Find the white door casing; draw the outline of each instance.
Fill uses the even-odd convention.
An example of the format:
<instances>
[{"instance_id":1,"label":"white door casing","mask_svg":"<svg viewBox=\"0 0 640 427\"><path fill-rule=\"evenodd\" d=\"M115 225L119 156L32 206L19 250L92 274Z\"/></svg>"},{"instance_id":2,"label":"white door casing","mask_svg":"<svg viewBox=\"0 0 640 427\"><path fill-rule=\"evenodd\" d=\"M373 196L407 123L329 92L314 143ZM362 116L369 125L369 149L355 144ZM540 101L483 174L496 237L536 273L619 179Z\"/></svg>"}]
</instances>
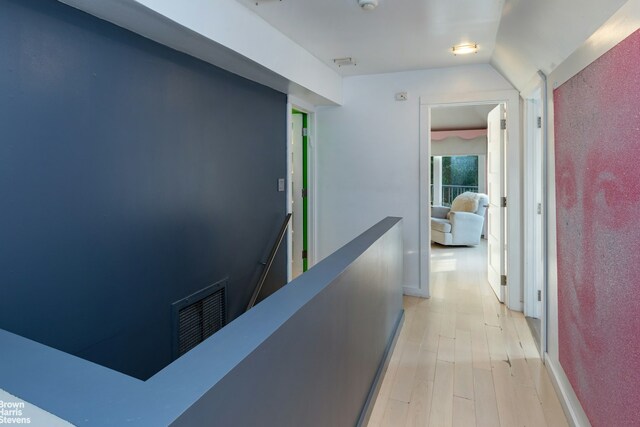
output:
<instances>
[{"instance_id":1,"label":"white door casing","mask_svg":"<svg viewBox=\"0 0 640 427\"><path fill-rule=\"evenodd\" d=\"M419 267L420 284L418 289L404 289L406 294L425 297L430 297L430 180L431 108L445 106L489 104L505 104L507 113L507 138L505 158L507 164L514 166L506 168L507 180L509 184L506 190L510 207L507 213L508 218L507 225L509 231L506 237L511 242L507 247L508 254L506 262L509 276L506 289L505 303L510 310L523 311L522 296L522 230L521 207L522 182L521 169L517 166L521 165L520 96L517 90L478 91L476 92L433 94L420 97L420 143L418 148L420 177L419 182L419 246L420 250Z\"/></svg>"},{"instance_id":2,"label":"white door casing","mask_svg":"<svg viewBox=\"0 0 640 427\"><path fill-rule=\"evenodd\" d=\"M543 313L543 305L542 298L544 283L544 220L543 215L544 211L543 190L543 146L542 123L543 112L541 95L541 91L539 87L526 101L526 120L527 130L525 172L525 221L526 225L525 232L525 239L528 243L525 247L525 257L527 270L525 272L525 305L524 310L526 317L541 318Z\"/></svg>"}]
</instances>

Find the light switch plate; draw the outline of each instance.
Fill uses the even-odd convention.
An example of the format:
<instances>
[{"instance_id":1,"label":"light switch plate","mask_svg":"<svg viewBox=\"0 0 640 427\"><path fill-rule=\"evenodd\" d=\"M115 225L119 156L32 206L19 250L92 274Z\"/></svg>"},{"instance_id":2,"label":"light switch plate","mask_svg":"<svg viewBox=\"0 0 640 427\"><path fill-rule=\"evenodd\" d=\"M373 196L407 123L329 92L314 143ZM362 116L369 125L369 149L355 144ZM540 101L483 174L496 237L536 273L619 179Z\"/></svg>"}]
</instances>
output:
<instances>
[{"instance_id":1,"label":"light switch plate","mask_svg":"<svg viewBox=\"0 0 640 427\"><path fill-rule=\"evenodd\" d=\"M278 192L284 192L285 190L285 180L284 178L280 178L279 180L278 178Z\"/></svg>"}]
</instances>

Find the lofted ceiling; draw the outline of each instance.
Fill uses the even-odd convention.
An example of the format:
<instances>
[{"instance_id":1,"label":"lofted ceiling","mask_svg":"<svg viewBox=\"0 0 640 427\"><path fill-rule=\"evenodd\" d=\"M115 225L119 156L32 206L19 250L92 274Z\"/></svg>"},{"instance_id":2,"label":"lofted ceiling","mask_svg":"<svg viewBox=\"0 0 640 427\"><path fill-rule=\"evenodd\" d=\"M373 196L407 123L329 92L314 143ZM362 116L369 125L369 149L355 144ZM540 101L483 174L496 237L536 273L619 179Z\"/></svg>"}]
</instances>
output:
<instances>
[{"instance_id":1,"label":"lofted ceiling","mask_svg":"<svg viewBox=\"0 0 640 427\"><path fill-rule=\"evenodd\" d=\"M392 72L482 63L489 63L493 52L505 0L380 0L377 8L369 11L360 8L356 0L236 0L253 11L274 27L343 76ZM477 54L453 56L450 49L455 43L478 43L479 49ZM332 59L352 56L357 65L338 67Z\"/></svg>"}]
</instances>

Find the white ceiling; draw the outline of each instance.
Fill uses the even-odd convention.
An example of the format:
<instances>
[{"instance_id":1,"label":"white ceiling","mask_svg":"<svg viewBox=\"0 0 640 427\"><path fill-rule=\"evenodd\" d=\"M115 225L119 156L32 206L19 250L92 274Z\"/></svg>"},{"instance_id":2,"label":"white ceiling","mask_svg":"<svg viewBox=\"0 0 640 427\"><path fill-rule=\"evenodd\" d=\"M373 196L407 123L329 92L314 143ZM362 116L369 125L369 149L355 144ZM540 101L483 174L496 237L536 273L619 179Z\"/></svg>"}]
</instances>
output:
<instances>
[{"instance_id":1,"label":"white ceiling","mask_svg":"<svg viewBox=\"0 0 640 427\"><path fill-rule=\"evenodd\" d=\"M343 76L401 71L481 63L488 63L492 55L505 0L381 0L376 10L367 11L360 8L355 0L237 0ZM465 42L479 43L479 53L463 56L454 56L450 51L452 45ZM337 67L333 62L333 58L353 57L357 66Z\"/></svg>"},{"instance_id":2,"label":"white ceiling","mask_svg":"<svg viewBox=\"0 0 640 427\"><path fill-rule=\"evenodd\" d=\"M496 47L491 63L496 69L509 79L514 86L521 89L535 76L537 69L549 74L586 40L593 33L611 17L628 0L506 0L500 27L496 39Z\"/></svg>"},{"instance_id":3,"label":"white ceiling","mask_svg":"<svg viewBox=\"0 0 640 427\"><path fill-rule=\"evenodd\" d=\"M432 131L451 130L485 129L487 126L487 117L489 113L497 104L488 105L488 104L482 105L459 106L445 107L439 107L431 109L431 127Z\"/></svg>"}]
</instances>

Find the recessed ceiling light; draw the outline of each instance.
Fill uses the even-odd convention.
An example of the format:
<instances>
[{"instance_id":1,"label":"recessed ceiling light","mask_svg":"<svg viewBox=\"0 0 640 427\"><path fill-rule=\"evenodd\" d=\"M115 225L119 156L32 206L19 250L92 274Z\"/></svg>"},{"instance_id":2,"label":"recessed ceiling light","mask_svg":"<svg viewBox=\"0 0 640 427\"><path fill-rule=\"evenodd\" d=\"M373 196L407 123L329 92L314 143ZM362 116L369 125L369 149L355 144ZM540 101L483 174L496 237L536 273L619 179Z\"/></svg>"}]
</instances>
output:
<instances>
[{"instance_id":1,"label":"recessed ceiling light","mask_svg":"<svg viewBox=\"0 0 640 427\"><path fill-rule=\"evenodd\" d=\"M474 53L477 53L478 49L478 45L473 43L465 43L467 44L462 44L456 45L452 47L452 53L455 55L462 55Z\"/></svg>"}]
</instances>

